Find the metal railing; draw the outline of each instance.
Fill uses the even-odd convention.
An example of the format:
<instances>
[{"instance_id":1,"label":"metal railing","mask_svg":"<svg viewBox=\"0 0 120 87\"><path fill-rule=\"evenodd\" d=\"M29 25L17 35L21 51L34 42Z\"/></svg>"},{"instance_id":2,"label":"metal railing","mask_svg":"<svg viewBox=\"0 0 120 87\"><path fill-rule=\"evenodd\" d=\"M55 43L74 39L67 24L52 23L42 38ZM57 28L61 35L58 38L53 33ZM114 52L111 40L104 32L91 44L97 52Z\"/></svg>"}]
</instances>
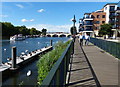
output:
<instances>
[{"instance_id":1,"label":"metal railing","mask_svg":"<svg viewBox=\"0 0 120 87\"><path fill-rule=\"evenodd\" d=\"M69 67L68 67L70 62L71 54L72 56L74 52L73 48L74 50L74 44L73 40L72 40L69 45L68 45L66 49L61 56L54 65L50 71L47 76L43 81L41 86L39 87L45 87L43 86L48 87L53 86L54 87L58 85L65 85L66 81L66 77L67 73Z\"/></svg>"},{"instance_id":2,"label":"metal railing","mask_svg":"<svg viewBox=\"0 0 120 87\"><path fill-rule=\"evenodd\" d=\"M109 41L104 40L95 38L91 38L90 42L104 50L109 53L118 58L120 58L120 43Z\"/></svg>"}]
</instances>

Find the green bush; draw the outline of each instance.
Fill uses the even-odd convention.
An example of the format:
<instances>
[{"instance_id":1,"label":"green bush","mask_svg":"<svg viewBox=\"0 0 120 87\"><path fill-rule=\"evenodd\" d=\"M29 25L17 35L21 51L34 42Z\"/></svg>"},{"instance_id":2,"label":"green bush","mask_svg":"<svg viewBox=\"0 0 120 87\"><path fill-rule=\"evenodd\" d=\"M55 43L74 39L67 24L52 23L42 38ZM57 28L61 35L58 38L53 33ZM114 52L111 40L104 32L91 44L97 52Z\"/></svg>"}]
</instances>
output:
<instances>
[{"instance_id":1,"label":"green bush","mask_svg":"<svg viewBox=\"0 0 120 87\"><path fill-rule=\"evenodd\" d=\"M53 50L42 56L39 60L37 64L38 70L38 84L41 84L42 82L48 74L52 67L58 59L59 57L60 59L60 57L70 42L70 40L68 41L65 43L64 43L61 41L58 42L55 46L54 50Z\"/></svg>"}]
</instances>

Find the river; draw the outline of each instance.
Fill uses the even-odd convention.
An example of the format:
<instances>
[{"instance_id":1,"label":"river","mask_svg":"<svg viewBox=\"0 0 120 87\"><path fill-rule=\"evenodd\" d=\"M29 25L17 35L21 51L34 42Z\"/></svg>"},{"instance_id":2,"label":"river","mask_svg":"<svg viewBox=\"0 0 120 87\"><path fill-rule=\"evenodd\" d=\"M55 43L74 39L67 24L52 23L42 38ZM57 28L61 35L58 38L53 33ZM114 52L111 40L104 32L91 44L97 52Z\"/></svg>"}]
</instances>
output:
<instances>
[{"instance_id":1,"label":"river","mask_svg":"<svg viewBox=\"0 0 120 87\"><path fill-rule=\"evenodd\" d=\"M62 37L42 37L38 38L27 38L26 40L20 41L14 41L4 40L0 41L1 44L2 42L2 60L3 62L7 62L7 58L10 57L11 57L11 48L14 46L18 47L17 48L17 56L19 56L23 51L25 54L27 49L29 51L27 52L33 51L37 49L40 49L46 46L49 46L50 44L50 40L53 40L53 45L59 41L67 42L66 41L70 38ZM21 84L26 85L36 85L37 81L37 67L36 65L38 60L37 60L33 62L28 65L24 68L22 69L17 73L13 76L9 78L2 83L4 85L17 85ZM32 75L28 77L26 74L27 74L28 70L31 70L32 71Z\"/></svg>"}]
</instances>

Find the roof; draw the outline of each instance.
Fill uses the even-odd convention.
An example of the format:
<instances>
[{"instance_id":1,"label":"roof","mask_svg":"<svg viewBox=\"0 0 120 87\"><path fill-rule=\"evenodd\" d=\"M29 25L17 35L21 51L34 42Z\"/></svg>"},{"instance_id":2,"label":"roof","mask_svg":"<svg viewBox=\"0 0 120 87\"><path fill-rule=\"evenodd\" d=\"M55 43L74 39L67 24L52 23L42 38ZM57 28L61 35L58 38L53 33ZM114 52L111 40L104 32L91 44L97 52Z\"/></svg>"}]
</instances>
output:
<instances>
[{"instance_id":1,"label":"roof","mask_svg":"<svg viewBox=\"0 0 120 87\"><path fill-rule=\"evenodd\" d=\"M99 14L99 12L103 12L103 10L98 10L94 12L98 12Z\"/></svg>"},{"instance_id":2,"label":"roof","mask_svg":"<svg viewBox=\"0 0 120 87\"><path fill-rule=\"evenodd\" d=\"M117 5L119 3L106 3L108 4L104 5L104 7L108 5Z\"/></svg>"},{"instance_id":3,"label":"roof","mask_svg":"<svg viewBox=\"0 0 120 87\"><path fill-rule=\"evenodd\" d=\"M92 13L84 13L84 15L87 14L85 15L90 15Z\"/></svg>"},{"instance_id":4,"label":"roof","mask_svg":"<svg viewBox=\"0 0 120 87\"><path fill-rule=\"evenodd\" d=\"M78 19L81 20L83 20L83 18Z\"/></svg>"}]
</instances>

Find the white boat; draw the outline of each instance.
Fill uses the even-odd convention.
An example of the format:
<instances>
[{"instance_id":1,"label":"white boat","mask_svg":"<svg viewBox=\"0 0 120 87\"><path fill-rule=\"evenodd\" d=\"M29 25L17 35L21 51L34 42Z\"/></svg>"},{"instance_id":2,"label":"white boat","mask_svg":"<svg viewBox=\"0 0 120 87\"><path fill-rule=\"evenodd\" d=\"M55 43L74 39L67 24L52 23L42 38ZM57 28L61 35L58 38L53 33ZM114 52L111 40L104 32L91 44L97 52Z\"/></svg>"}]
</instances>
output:
<instances>
[{"instance_id":1,"label":"white boat","mask_svg":"<svg viewBox=\"0 0 120 87\"><path fill-rule=\"evenodd\" d=\"M17 35L11 36L10 39L12 41L16 41L25 40L25 36L21 35L23 34L19 34Z\"/></svg>"}]
</instances>

